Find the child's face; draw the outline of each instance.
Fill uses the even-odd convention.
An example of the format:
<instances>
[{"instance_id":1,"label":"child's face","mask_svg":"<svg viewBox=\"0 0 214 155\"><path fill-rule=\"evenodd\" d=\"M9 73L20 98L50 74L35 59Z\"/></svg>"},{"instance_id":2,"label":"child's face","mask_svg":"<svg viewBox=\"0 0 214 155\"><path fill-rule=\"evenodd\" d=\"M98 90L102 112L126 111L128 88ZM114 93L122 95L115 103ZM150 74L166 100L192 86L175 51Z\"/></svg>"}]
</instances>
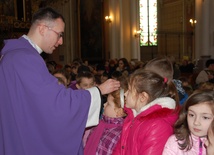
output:
<instances>
[{"instance_id":1,"label":"child's face","mask_svg":"<svg viewBox=\"0 0 214 155\"><path fill-rule=\"evenodd\" d=\"M202 103L191 106L188 108L187 119L188 125L190 130L192 134L198 137L206 136L207 134L208 129L212 121L214 116L209 105L204 102L202 102Z\"/></svg>"},{"instance_id":2,"label":"child's face","mask_svg":"<svg viewBox=\"0 0 214 155\"><path fill-rule=\"evenodd\" d=\"M72 71L74 74L77 74L78 69L77 68L73 68Z\"/></svg>"},{"instance_id":3,"label":"child's face","mask_svg":"<svg viewBox=\"0 0 214 155\"><path fill-rule=\"evenodd\" d=\"M66 71L70 74L72 71L73 70L69 67L65 69L67 70Z\"/></svg>"},{"instance_id":4,"label":"child's face","mask_svg":"<svg viewBox=\"0 0 214 155\"><path fill-rule=\"evenodd\" d=\"M113 100L114 99L112 95L110 93L107 98L107 101L104 105L104 110L103 115L114 118L118 117L117 116L117 110L119 110L119 108L115 106L115 104Z\"/></svg>"},{"instance_id":5,"label":"child's face","mask_svg":"<svg viewBox=\"0 0 214 155\"><path fill-rule=\"evenodd\" d=\"M135 89L134 89L129 86L129 87L128 89L124 95L125 95L126 102L126 106L127 108L136 109L134 110L138 111L147 103L143 101L145 100L141 100L141 95L136 93Z\"/></svg>"},{"instance_id":6,"label":"child's face","mask_svg":"<svg viewBox=\"0 0 214 155\"><path fill-rule=\"evenodd\" d=\"M79 83L81 84L77 84L77 88L80 89L87 89L92 87L95 86L95 83L93 78L82 78L81 82Z\"/></svg>"},{"instance_id":7,"label":"child's face","mask_svg":"<svg viewBox=\"0 0 214 155\"><path fill-rule=\"evenodd\" d=\"M124 68L124 64L123 61L119 61L118 65L119 63L119 68L122 69Z\"/></svg>"}]
</instances>

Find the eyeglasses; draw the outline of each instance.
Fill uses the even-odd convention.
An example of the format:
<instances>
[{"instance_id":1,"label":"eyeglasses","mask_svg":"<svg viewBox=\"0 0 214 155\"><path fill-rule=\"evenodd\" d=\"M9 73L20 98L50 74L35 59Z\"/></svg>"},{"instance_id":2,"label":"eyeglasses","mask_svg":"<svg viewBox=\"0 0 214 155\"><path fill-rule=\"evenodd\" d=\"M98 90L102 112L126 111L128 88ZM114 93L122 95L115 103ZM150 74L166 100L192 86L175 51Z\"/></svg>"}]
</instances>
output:
<instances>
[{"instance_id":1,"label":"eyeglasses","mask_svg":"<svg viewBox=\"0 0 214 155\"><path fill-rule=\"evenodd\" d=\"M61 32L62 33L58 32L57 32L48 26L47 25L43 25L49 29L47 30L50 30L56 34L57 34L59 40L61 37L63 37L63 33Z\"/></svg>"}]
</instances>

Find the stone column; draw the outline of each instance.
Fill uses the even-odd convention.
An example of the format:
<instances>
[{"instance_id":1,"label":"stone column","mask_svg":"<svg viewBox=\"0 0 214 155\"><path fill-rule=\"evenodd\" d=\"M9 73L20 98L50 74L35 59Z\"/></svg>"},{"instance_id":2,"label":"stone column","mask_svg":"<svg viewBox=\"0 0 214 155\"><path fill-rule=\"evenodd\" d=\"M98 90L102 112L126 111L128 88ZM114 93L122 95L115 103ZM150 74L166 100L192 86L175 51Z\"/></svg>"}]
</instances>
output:
<instances>
[{"instance_id":1,"label":"stone column","mask_svg":"<svg viewBox=\"0 0 214 155\"><path fill-rule=\"evenodd\" d=\"M196 13L196 17L197 23L195 26L195 35L196 33L195 44L196 52L195 54L198 61L196 68L197 66L198 68L198 70L202 70L205 66L205 64L206 60L210 58L213 51L211 51L211 38L210 23L213 23L210 21L213 21L213 17L211 13L212 9L212 6L210 6L212 0L197 0L195 1L196 5L196 9L195 7Z\"/></svg>"},{"instance_id":2,"label":"stone column","mask_svg":"<svg viewBox=\"0 0 214 155\"><path fill-rule=\"evenodd\" d=\"M211 54L210 52L212 58L214 58L214 16L213 18L214 12L214 0L211 0L210 3L210 41L211 39L210 43L211 45L209 46L211 46L210 50Z\"/></svg>"},{"instance_id":3,"label":"stone column","mask_svg":"<svg viewBox=\"0 0 214 155\"><path fill-rule=\"evenodd\" d=\"M139 39L141 38L134 36L135 30L139 30L140 29L139 26L140 25L139 22L140 21L139 16L139 0L130 0L130 4L131 8L130 12L131 14L131 32L132 30L131 35L131 59L138 60L140 60L141 56L140 58L140 44Z\"/></svg>"},{"instance_id":4,"label":"stone column","mask_svg":"<svg viewBox=\"0 0 214 155\"><path fill-rule=\"evenodd\" d=\"M200 56L210 56L210 41L209 32L210 28L209 30L210 22L210 9L209 4L210 6L210 0L203 0L202 5L202 21L201 19L202 25L202 37L201 35L202 41L201 39L202 43L202 51L200 52L204 53Z\"/></svg>"},{"instance_id":5,"label":"stone column","mask_svg":"<svg viewBox=\"0 0 214 155\"><path fill-rule=\"evenodd\" d=\"M120 7L119 2L115 0L109 0L109 15L113 16L112 17L112 21L109 26L110 26L109 33L109 43L110 49L109 47L110 53L110 58L119 58L120 56L120 49L121 51L119 44L120 46L120 24L121 20Z\"/></svg>"}]
</instances>

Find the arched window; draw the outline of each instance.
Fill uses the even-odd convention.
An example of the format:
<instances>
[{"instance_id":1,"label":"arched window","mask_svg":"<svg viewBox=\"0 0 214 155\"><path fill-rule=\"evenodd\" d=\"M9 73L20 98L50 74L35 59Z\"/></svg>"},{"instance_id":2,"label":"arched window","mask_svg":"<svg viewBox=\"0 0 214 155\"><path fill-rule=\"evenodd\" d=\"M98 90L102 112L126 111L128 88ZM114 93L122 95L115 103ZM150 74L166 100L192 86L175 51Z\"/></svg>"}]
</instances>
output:
<instances>
[{"instance_id":1,"label":"arched window","mask_svg":"<svg viewBox=\"0 0 214 155\"><path fill-rule=\"evenodd\" d=\"M140 28L141 32L140 37L140 46L157 46L157 0L141 0L139 1L140 7Z\"/></svg>"}]
</instances>

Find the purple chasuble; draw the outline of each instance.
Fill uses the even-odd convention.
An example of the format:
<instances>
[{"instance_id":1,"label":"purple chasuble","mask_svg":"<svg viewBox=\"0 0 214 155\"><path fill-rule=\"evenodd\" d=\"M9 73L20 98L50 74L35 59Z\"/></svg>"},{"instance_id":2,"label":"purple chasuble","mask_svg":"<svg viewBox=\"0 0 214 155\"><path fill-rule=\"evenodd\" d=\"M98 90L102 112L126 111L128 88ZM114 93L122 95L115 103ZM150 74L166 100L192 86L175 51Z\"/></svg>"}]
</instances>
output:
<instances>
[{"instance_id":1,"label":"purple chasuble","mask_svg":"<svg viewBox=\"0 0 214 155\"><path fill-rule=\"evenodd\" d=\"M82 154L82 150L81 142L87 119L91 98L89 91L85 90L78 90L66 89L63 85L59 85L57 79L49 73L45 63L43 59L27 40L22 37L22 38L5 41L5 46L1 52L2 58L0 61L0 155L73 155Z\"/></svg>"}]
</instances>

